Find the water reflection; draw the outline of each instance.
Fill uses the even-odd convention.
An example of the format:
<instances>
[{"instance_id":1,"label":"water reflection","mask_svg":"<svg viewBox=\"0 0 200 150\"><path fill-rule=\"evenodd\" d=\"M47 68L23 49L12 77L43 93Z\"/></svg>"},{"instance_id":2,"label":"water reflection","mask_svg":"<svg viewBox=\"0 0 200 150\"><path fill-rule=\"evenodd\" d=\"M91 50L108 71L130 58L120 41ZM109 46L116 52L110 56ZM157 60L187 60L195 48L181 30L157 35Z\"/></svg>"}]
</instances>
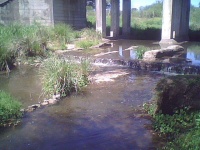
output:
<instances>
[{"instance_id":1,"label":"water reflection","mask_svg":"<svg viewBox=\"0 0 200 150\"><path fill-rule=\"evenodd\" d=\"M5 149L5 147L10 150L23 149L78 149L85 149L89 150L95 149L99 150L106 149L148 149L155 146L152 134L144 127L152 122L146 119L138 118L136 113L133 110L136 106L141 105L145 102L150 100L152 96L152 91L154 86L161 76L156 74L148 74L127 69L128 75L122 76L113 82L107 82L98 84L92 84L86 88L85 88L83 92L77 95L73 95L65 99L58 104L38 110L30 114L27 114L23 120L23 124L15 128L2 131L0 131L0 149ZM123 69L125 68L107 67L105 68L99 68L98 72L105 72L118 69ZM26 74L26 78L23 78L23 80L31 81L33 73L31 74ZM31 88L24 87L27 91L31 91ZM37 85L32 84L33 88L37 88ZM19 87L22 84L18 84ZM19 91L15 88L16 91Z\"/></svg>"},{"instance_id":2,"label":"water reflection","mask_svg":"<svg viewBox=\"0 0 200 150\"><path fill-rule=\"evenodd\" d=\"M24 107L28 107L30 105L37 103L42 99L41 92L42 94L41 83L40 78L38 74L38 68L33 68L29 66L20 66L11 72L9 76L3 75L0 76L0 90L3 90L8 92L13 96L20 100L23 104Z\"/></svg>"},{"instance_id":3,"label":"water reflection","mask_svg":"<svg viewBox=\"0 0 200 150\"><path fill-rule=\"evenodd\" d=\"M187 58L192 60L192 64L195 65L200 65L200 43L189 43L185 46L187 46Z\"/></svg>"}]
</instances>

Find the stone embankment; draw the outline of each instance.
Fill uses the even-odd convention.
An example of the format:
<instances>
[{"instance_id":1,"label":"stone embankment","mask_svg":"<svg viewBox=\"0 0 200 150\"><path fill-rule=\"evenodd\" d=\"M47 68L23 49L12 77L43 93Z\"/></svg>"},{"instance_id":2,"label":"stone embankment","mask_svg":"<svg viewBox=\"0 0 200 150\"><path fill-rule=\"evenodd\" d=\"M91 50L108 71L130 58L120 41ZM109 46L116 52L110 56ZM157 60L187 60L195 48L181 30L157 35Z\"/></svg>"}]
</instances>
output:
<instances>
[{"instance_id":1,"label":"stone embankment","mask_svg":"<svg viewBox=\"0 0 200 150\"><path fill-rule=\"evenodd\" d=\"M52 98L48 99L44 99L43 101L36 104L31 105L30 107L29 105L27 109L21 109L21 112L25 112L23 113L27 112L31 112L37 109L38 108L40 108L46 106L55 104L59 102L61 98L60 94L56 94L58 95L53 95Z\"/></svg>"}]
</instances>

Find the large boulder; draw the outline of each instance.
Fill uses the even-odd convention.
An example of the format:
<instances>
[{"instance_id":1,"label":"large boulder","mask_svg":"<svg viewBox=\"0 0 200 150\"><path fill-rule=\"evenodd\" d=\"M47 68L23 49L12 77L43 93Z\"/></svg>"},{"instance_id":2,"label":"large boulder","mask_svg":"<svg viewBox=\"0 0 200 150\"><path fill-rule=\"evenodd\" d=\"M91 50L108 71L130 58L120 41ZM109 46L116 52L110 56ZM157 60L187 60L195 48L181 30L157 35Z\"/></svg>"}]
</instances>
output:
<instances>
[{"instance_id":1,"label":"large boulder","mask_svg":"<svg viewBox=\"0 0 200 150\"><path fill-rule=\"evenodd\" d=\"M155 97L157 105L157 108L156 113L160 112L164 114L173 114L175 110L181 109L186 107L191 109L198 110L200 109L200 76L198 75L177 75L179 76L174 76L168 77L163 79L158 82L155 89L156 93L156 97Z\"/></svg>"},{"instance_id":2,"label":"large boulder","mask_svg":"<svg viewBox=\"0 0 200 150\"><path fill-rule=\"evenodd\" d=\"M182 46L178 45L174 45L170 46L166 48L156 50L146 51L143 56L143 60L146 61L155 61L160 59L164 59L168 57L172 57L180 55L184 50L184 48Z\"/></svg>"}]
</instances>

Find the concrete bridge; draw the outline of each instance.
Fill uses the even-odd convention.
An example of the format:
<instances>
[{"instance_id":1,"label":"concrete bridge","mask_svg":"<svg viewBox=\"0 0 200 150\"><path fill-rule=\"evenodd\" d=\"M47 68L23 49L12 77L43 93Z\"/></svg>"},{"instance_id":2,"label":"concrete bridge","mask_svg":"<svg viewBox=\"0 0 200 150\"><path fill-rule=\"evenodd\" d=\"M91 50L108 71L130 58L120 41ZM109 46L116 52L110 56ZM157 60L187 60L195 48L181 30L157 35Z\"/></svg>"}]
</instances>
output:
<instances>
[{"instance_id":1,"label":"concrete bridge","mask_svg":"<svg viewBox=\"0 0 200 150\"><path fill-rule=\"evenodd\" d=\"M60 22L66 23L71 25L76 28L82 28L86 27L86 0L0 0L0 23L7 24L14 22L19 21L23 23L30 24L37 21L46 25L53 25ZM163 19L162 30L161 43L174 43L188 40L189 22L190 0L163 0ZM103 37L106 37L106 0L96 0L96 30L101 33ZM111 24L110 37L116 38L120 36L119 33L120 0L111 0ZM122 19L122 36L128 36L130 33L131 25L131 0L122 0L123 4Z\"/></svg>"},{"instance_id":2,"label":"concrete bridge","mask_svg":"<svg viewBox=\"0 0 200 150\"><path fill-rule=\"evenodd\" d=\"M163 15L162 30L162 34L160 43L167 43L172 44L177 42L186 41L188 40L189 24L190 4L190 0L164 0L163 3ZM96 0L96 30L101 33L103 37L106 37L106 0ZM120 37L119 32L119 27L120 5L120 0L111 0L111 25L110 36L114 38ZM128 36L130 33L131 25L130 27L131 21L131 0L122 0L123 9L122 10L122 36Z\"/></svg>"}]
</instances>

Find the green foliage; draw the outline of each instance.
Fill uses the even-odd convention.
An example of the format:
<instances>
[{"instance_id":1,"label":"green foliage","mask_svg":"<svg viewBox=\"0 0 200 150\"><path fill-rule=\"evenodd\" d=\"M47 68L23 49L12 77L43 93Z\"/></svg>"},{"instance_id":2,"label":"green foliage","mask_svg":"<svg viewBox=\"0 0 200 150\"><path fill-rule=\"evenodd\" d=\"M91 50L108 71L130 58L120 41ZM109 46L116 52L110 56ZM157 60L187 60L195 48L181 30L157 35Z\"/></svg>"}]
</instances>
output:
<instances>
[{"instance_id":1,"label":"green foliage","mask_svg":"<svg viewBox=\"0 0 200 150\"><path fill-rule=\"evenodd\" d=\"M198 7L191 6L190 13L190 29L193 30L200 30L200 22L199 18L200 14L200 8Z\"/></svg>"},{"instance_id":2,"label":"green foliage","mask_svg":"<svg viewBox=\"0 0 200 150\"><path fill-rule=\"evenodd\" d=\"M75 39L75 35L73 29L71 28L72 27L66 24L56 24L54 28L53 29L53 33L52 40L56 40L63 45L67 44L65 43L69 43L71 42Z\"/></svg>"},{"instance_id":3,"label":"green foliage","mask_svg":"<svg viewBox=\"0 0 200 150\"><path fill-rule=\"evenodd\" d=\"M53 27L54 26L43 26L37 23L36 23L32 25L12 24L7 26L0 26L0 70L6 70L14 61L16 57L27 58L27 57L38 56L44 56L46 55L47 49L66 49L66 44L72 42L75 38L79 38L81 36L81 32L75 31L68 25L64 24L58 24ZM93 30L92 29L92 34L90 33L88 28L87 33L89 33L91 37L96 39L95 35Z\"/></svg>"},{"instance_id":4,"label":"green foliage","mask_svg":"<svg viewBox=\"0 0 200 150\"><path fill-rule=\"evenodd\" d=\"M83 40L76 42L76 46L80 48L87 49L93 46L98 44L99 42L98 41L86 40Z\"/></svg>"},{"instance_id":5,"label":"green foliage","mask_svg":"<svg viewBox=\"0 0 200 150\"><path fill-rule=\"evenodd\" d=\"M149 47L142 46L138 46L136 49L136 55L137 59L142 59L145 52L151 49L147 48Z\"/></svg>"},{"instance_id":6,"label":"green foliage","mask_svg":"<svg viewBox=\"0 0 200 150\"><path fill-rule=\"evenodd\" d=\"M200 129L196 129L194 128L192 129L190 130L192 131L186 132L186 133L179 136L179 138L176 138L176 139L172 141L167 143L168 144L161 149L163 149L170 150L168 149L173 150L178 150L176 149L185 150L199 150L200 142L200 138L199 140L200 134Z\"/></svg>"},{"instance_id":7,"label":"green foliage","mask_svg":"<svg viewBox=\"0 0 200 150\"><path fill-rule=\"evenodd\" d=\"M162 134L169 135L173 137L176 135L186 131L192 127L196 126L195 125L196 117L197 117L195 113L191 113L187 112L187 109L182 109L178 111L175 114L171 115L157 114L154 117L155 120L154 125L154 129Z\"/></svg>"},{"instance_id":8,"label":"green foliage","mask_svg":"<svg viewBox=\"0 0 200 150\"><path fill-rule=\"evenodd\" d=\"M100 34L97 33L94 29L90 29L86 28L87 29L83 29L81 32L81 34L82 40L76 42L76 46L82 48L87 49L91 47L91 46L95 46L95 45L99 44L102 38Z\"/></svg>"},{"instance_id":9,"label":"green foliage","mask_svg":"<svg viewBox=\"0 0 200 150\"><path fill-rule=\"evenodd\" d=\"M136 16L142 18L149 18L160 17L161 19L162 15L162 8L163 6L162 2L158 2L154 3L154 4L143 7L140 7L139 11L134 11L134 16Z\"/></svg>"},{"instance_id":10,"label":"green foliage","mask_svg":"<svg viewBox=\"0 0 200 150\"><path fill-rule=\"evenodd\" d=\"M17 101L17 100L7 93L3 91L0 91L0 126L4 126L3 125L8 123L12 123L18 119L22 117L22 113L21 112L20 113L21 103Z\"/></svg>"},{"instance_id":11,"label":"green foliage","mask_svg":"<svg viewBox=\"0 0 200 150\"><path fill-rule=\"evenodd\" d=\"M9 65L13 63L15 57L17 56L22 57L27 56L44 55L46 48L47 43L49 40L49 36L46 34L48 33L45 27L35 24L29 26L18 24L10 24L12 25L5 26L1 26L0 29L0 42L1 40L0 47L0 70L4 70L7 66L7 64Z\"/></svg>"},{"instance_id":12,"label":"green foliage","mask_svg":"<svg viewBox=\"0 0 200 150\"><path fill-rule=\"evenodd\" d=\"M170 149L174 150L178 149L185 150L198 150L200 145L200 138L199 140L200 134L200 112L193 112L188 116L191 123L193 120L193 124L195 124L191 127L194 127L189 129L190 130L185 130L181 133L173 140L167 143L167 145L162 148L165 149ZM186 116L182 116L182 118L184 117Z\"/></svg>"},{"instance_id":13,"label":"green foliage","mask_svg":"<svg viewBox=\"0 0 200 150\"><path fill-rule=\"evenodd\" d=\"M69 57L68 59L61 58L55 57L57 56L52 56L43 62L40 72L41 76L42 76L43 90L44 95L48 96L52 96L54 94L58 94L58 93L64 96L71 94L71 92L75 91L79 91L82 87L88 84L88 80L89 70L90 65L89 60L85 59L80 60L80 62L75 61L74 59Z\"/></svg>"},{"instance_id":14,"label":"green foliage","mask_svg":"<svg viewBox=\"0 0 200 150\"><path fill-rule=\"evenodd\" d=\"M144 109L152 116L153 120L153 126L154 130L158 132L160 136L162 136L167 141L166 145L162 147L162 149L171 150L175 150L179 149L184 150L197 150L199 149L200 141L199 136L200 138L200 112L198 111L192 112L187 108L181 109L177 111L172 115L165 115L161 113L155 114L156 108L157 108L155 103L150 104L144 104Z\"/></svg>"},{"instance_id":15,"label":"green foliage","mask_svg":"<svg viewBox=\"0 0 200 150\"><path fill-rule=\"evenodd\" d=\"M82 30L81 33L81 37L86 39L95 40L101 40L102 37L101 34L97 33L95 29L92 29L86 28Z\"/></svg>"}]
</instances>

